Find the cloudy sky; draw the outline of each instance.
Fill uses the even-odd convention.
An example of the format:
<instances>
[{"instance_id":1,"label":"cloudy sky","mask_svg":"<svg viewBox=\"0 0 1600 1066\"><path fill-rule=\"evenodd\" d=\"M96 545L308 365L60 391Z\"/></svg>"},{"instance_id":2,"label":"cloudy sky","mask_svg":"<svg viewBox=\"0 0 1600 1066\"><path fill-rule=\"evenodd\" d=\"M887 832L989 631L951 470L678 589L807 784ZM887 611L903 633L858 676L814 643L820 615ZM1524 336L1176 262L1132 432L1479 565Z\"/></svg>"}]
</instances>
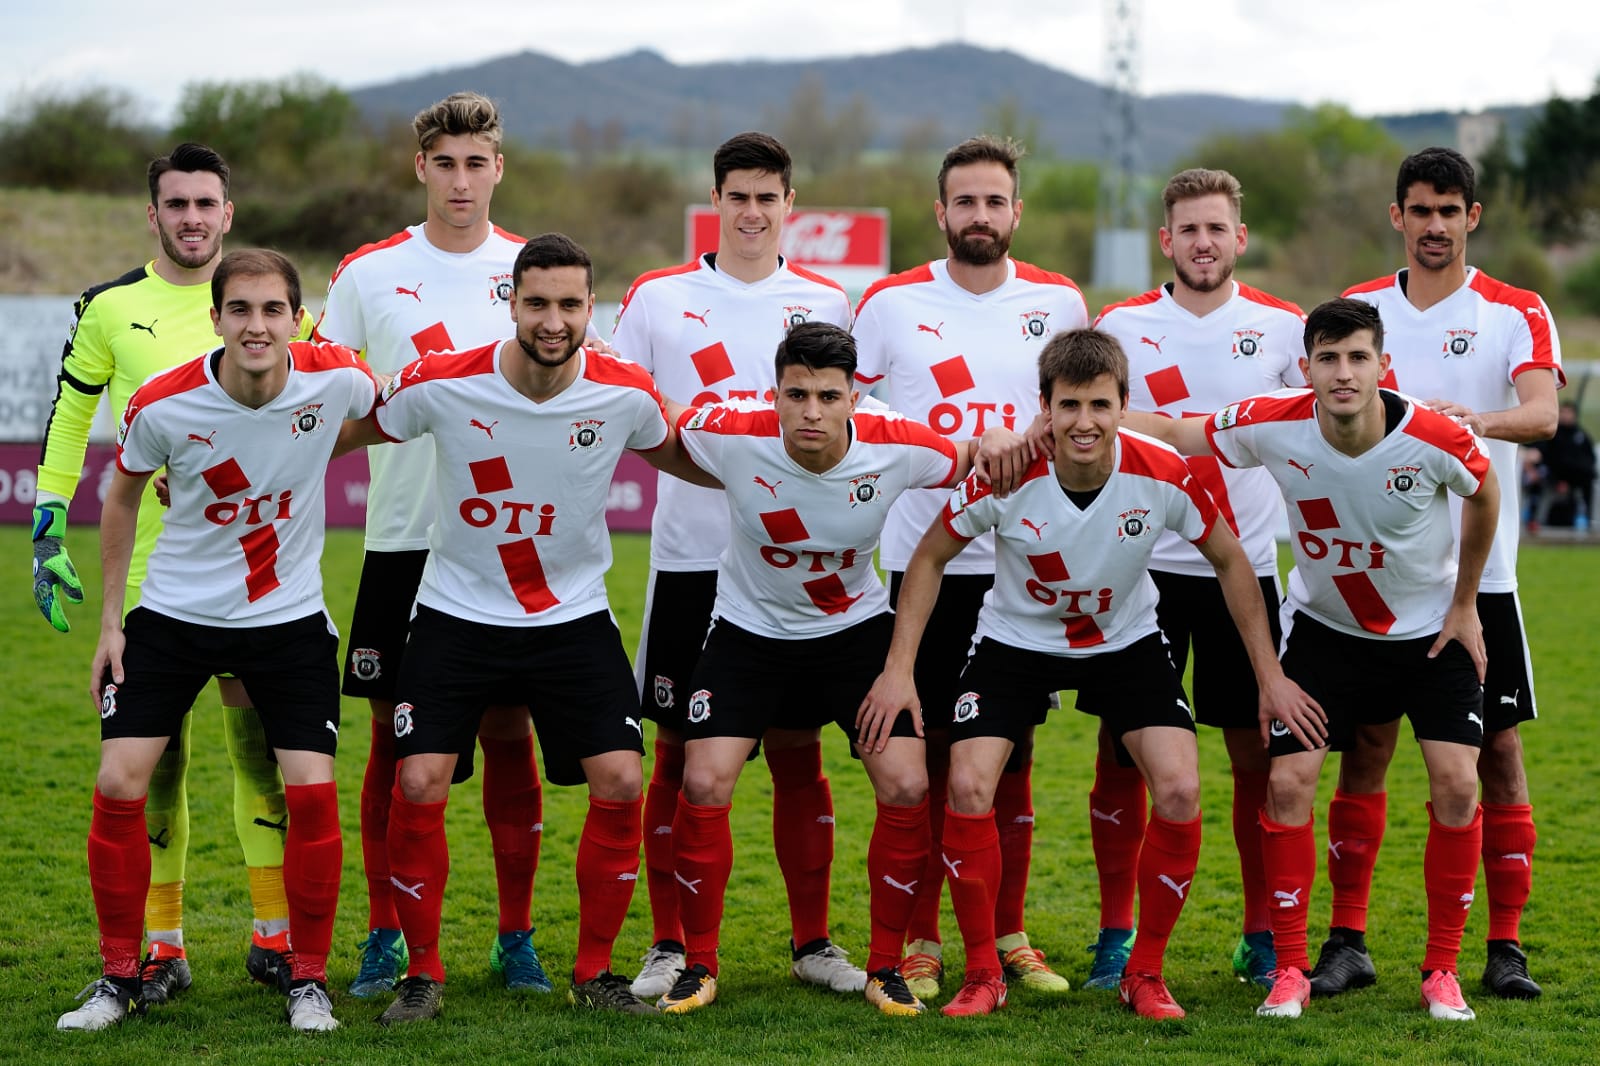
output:
<instances>
[{"instance_id":1,"label":"cloudy sky","mask_svg":"<svg viewBox=\"0 0 1600 1066\"><path fill-rule=\"evenodd\" d=\"M166 122L185 83L269 79L308 69L344 87L357 87L532 49L579 62L650 47L676 62L863 55L956 41L1015 52L1093 80L1105 80L1106 0L802 0L780 4L733 0L605 0L467 4L412 0L285 0L244 8L121 0L79 0L67 5L18 0L0 20L0 109L30 91L70 92L92 83L131 91L152 121ZM1589 0L1435 0L1431 5L1378 0L1125 0L1142 11L1142 88L1148 93L1199 90L1310 103L1332 99L1365 114L1539 102L1552 95L1588 96L1600 71L1600 22Z\"/></svg>"}]
</instances>

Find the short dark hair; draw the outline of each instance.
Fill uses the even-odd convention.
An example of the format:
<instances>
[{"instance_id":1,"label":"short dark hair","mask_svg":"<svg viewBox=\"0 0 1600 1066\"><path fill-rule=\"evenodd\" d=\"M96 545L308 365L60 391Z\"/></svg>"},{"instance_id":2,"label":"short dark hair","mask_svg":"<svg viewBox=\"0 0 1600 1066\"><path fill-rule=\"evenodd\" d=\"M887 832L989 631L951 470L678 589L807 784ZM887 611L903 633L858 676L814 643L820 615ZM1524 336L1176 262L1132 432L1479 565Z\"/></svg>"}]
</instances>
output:
<instances>
[{"instance_id":1,"label":"short dark hair","mask_svg":"<svg viewBox=\"0 0 1600 1066\"><path fill-rule=\"evenodd\" d=\"M513 281L514 289L519 287L524 272L529 269L547 269L572 266L584 268L586 275L586 287L592 291L593 268L589 254L572 239L561 233L549 232L530 239L519 252L514 262Z\"/></svg>"},{"instance_id":2,"label":"short dark hair","mask_svg":"<svg viewBox=\"0 0 1600 1066\"><path fill-rule=\"evenodd\" d=\"M813 371L836 367L844 371L847 379L853 384L858 363L856 344L851 334L842 328L826 322L804 322L791 328L777 347L775 358L776 379L781 380L785 367L802 366Z\"/></svg>"},{"instance_id":3,"label":"short dark hair","mask_svg":"<svg viewBox=\"0 0 1600 1066\"><path fill-rule=\"evenodd\" d=\"M946 180L950 171L956 167L985 162L998 163L1006 169L1013 182L1013 197L1017 196L1020 186L1018 163L1026 153L1026 148L1011 138L999 138L985 134L964 141L949 149L945 156L938 174L939 201L946 202Z\"/></svg>"},{"instance_id":4,"label":"short dark hair","mask_svg":"<svg viewBox=\"0 0 1600 1066\"><path fill-rule=\"evenodd\" d=\"M1475 202L1476 171L1464 155L1451 148L1435 146L1427 148L1406 157L1401 163L1397 174L1395 204L1404 206L1406 194L1414 183L1426 182L1440 195L1460 191L1468 208Z\"/></svg>"},{"instance_id":5,"label":"short dark hair","mask_svg":"<svg viewBox=\"0 0 1600 1066\"><path fill-rule=\"evenodd\" d=\"M713 158L715 188L720 192L729 173L735 170L750 170L775 173L781 177L785 194L791 189L792 161L790 154L777 139L766 133L752 131L739 134L729 139L716 149Z\"/></svg>"},{"instance_id":6,"label":"short dark hair","mask_svg":"<svg viewBox=\"0 0 1600 1066\"><path fill-rule=\"evenodd\" d=\"M1087 385L1102 375L1110 374L1116 382L1120 398L1125 404L1129 393L1129 366L1125 352L1115 336L1092 328L1079 328L1055 334L1041 352L1038 361L1041 399L1048 405L1052 398L1053 386L1058 381L1069 386Z\"/></svg>"},{"instance_id":7,"label":"short dark hair","mask_svg":"<svg viewBox=\"0 0 1600 1066\"><path fill-rule=\"evenodd\" d=\"M213 308L221 311L227 282L234 277L281 277L285 283L291 309L298 310L302 305L302 287L299 272L291 261L279 252L268 249L245 249L228 253L221 258L211 278L211 292Z\"/></svg>"},{"instance_id":8,"label":"short dark hair","mask_svg":"<svg viewBox=\"0 0 1600 1066\"><path fill-rule=\"evenodd\" d=\"M1375 352L1383 352L1384 331L1378 307L1365 301L1348 298L1336 298L1321 303L1306 316L1303 341L1306 355L1310 356L1317 345L1340 341L1361 330L1371 331Z\"/></svg>"},{"instance_id":9,"label":"short dark hair","mask_svg":"<svg viewBox=\"0 0 1600 1066\"><path fill-rule=\"evenodd\" d=\"M156 158L150 162L147 173L151 204L158 207L159 189L159 179L166 173L173 171L186 173L209 172L218 176L221 181L224 201L228 199L230 183L230 168L220 154L205 145L194 142L185 142L178 145L167 155Z\"/></svg>"}]
</instances>

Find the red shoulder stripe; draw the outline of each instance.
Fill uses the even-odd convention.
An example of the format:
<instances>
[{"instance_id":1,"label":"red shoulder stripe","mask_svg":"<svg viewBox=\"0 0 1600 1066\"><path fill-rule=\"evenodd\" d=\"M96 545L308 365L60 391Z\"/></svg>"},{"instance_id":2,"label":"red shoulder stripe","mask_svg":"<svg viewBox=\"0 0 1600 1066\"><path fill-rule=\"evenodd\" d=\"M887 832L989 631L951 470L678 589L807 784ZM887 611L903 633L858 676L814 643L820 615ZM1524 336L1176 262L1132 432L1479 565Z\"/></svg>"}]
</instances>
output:
<instances>
[{"instance_id":1,"label":"red shoulder stripe","mask_svg":"<svg viewBox=\"0 0 1600 1066\"><path fill-rule=\"evenodd\" d=\"M697 258L686 263L647 272L636 278L625 294L618 312L619 316L627 307L640 287L651 281L660 278L690 273L702 268L704 260Z\"/></svg>"},{"instance_id":2,"label":"red shoulder stripe","mask_svg":"<svg viewBox=\"0 0 1600 1066\"><path fill-rule=\"evenodd\" d=\"M173 396L205 386L209 380L206 371L206 362L216 350L204 354L154 377L139 387L130 398L129 409L142 408L161 399Z\"/></svg>"},{"instance_id":3,"label":"red shoulder stripe","mask_svg":"<svg viewBox=\"0 0 1600 1066\"><path fill-rule=\"evenodd\" d=\"M1023 261L1013 259L1016 277L1022 280L1039 284L1063 285L1081 293L1079 286L1064 274L1048 271Z\"/></svg>"},{"instance_id":4,"label":"red shoulder stripe","mask_svg":"<svg viewBox=\"0 0 1600 1066\"><path fill-rule=\"evenodd\" d=\"M1094 319L1093 327L1098 329L1104 317L1112 311L1124 308L1133 308L1145 306L1160 300L1164 290L1159 287L1149 291L1122 301L1105 306Z\"/></svg>"},{"instance_id":5,"label":"red shoulder stripe","mask_svg":"<svg viewBox=\"0 0 1600 1066\"><path fill-rule=\"evenodd\" d=\"M720 405L710 405L704 408L687 408L680 417L677 426L680 431L687 429L696 431L738 436L778 437L781 432L776 411L770 408L742 408Z\"/></svg>"},{"instance_id":6,"label":"red shoulder stripe","mask_svg":"<svg viewBox=\"0 0 1600 1066\"><path fill-rule=\"evenodd\" d=\"M1541 368L1550 369L1556 373L1558 388L1566 384L1564 372L1556 361L1552 330L1547 308L1537 293L1506 284L1486 275L1481 271L1476 271L1469 286L1487 301L1513 308L1524 317L1532 338L1532 349L1529 360L1513 370L1513 376L1529 369Z\"/></svg>"},{"instance_id":7,"label":"red shoulder stripe","mask_svg":"<svg viewBox=\"0 0 1600 1066\"><path fill-rule=\"evenodd\" d=\"M931 282L934 278L930 263L925 263L920 266L879 279L869 286L858 303L856 309L856 317L860 316L861 310L874 295L887 289L905 285Z\"/></svg>"},{"instance_id":8,"label":"red shoulder stripe","mask_svg":"<svg viewBox=\"0 0 1600 1066\"><path fill-rule=\"evenodd\" d=\"M349 367L367 367L355 351L340 345L329 343L316 343L305 341L290 342L289 349L294 367L301 372L314 372Z\"/></svg>"},{"instance_id":9,"label":"red shoulder stripe","mask_svg":"<svg viewBox=\"0 0 1600 1066\"><path fill-rule=\"evenodd\" d=\"M493 372L495 368L495 358L500 342L494 342L488 345L459 352L433 353L413 361L398 372L401 383L399 387L404 388L417 381L428 381L449 378L463 378Z\"/></svg>"},{"instance_id":10,"label":"red shoulder stripe","mask_svg":"<svg viewBox=\"0 0 1600 1066\"><path fill-rule=\"evenodd\" d=\"M786 259L785 264L791 272L810 281L833 288L842 293L844 292L843 286L834 280L823 275L793 263Z\"/></svg>"},{"instance_id":11,"label":"red shoulder stripe","mask_svg":"<svg viewBox=\"0 0 1600 1066\"><path fill-rule=\"evenodd\" d=\"M1470 431L1450 418L1412 401L1412 416L1403 428L1403 432L1448 454L1462 463L1481 485L1489 468L1489 458L1477 439Z\"/></svg>"},{"instance_id":12,"label":"red shoulder stripe","mask_svg":"<svg viewBox=\"0 0 1600 1066\"><path fill-rule=\"evenodd\" d=\"M585 349L584 378L600 384L637 388L655 396L656 392L654 382L648 372L635 363L596 352L591 349Z\"/></svg>"},{"instance_id":13,"label":"red shoulder stripe","mask_svg":"<svg viewBox=\"0 0 1600 1066\"><path fill-rule=\"evenodd\" d=\"M528 239L504 229L498 225L492 224L492 229L495 234L506 240L520 244L526 244Z\"/></svg>"},{"instance_id":14,"label":"red shoulder stripe","mask_svg":"<svg viewBox=\"0 0 1600 1066\"><path fill-rule=\"evenodd\" d=\"M1281 309L1292 313L1303 320L1306 316L1303 310L1296 304L1290 301L1281 299L1251 286L1240 283L1239 294L1247 300L1265 306Z\"/></svg>"},{"instance_id":15,"label":"red shoulder stripe","mask_svg":"<svg viewBox=\"0 0 1600 1066\"><path fill-rule=\"evenodd\" d=\"M1392 274L1379 277L1347 288L1341 295L1345 297L1352 297L1360 294L1380 291L1395 286L1397 275Z\"/></svg>"},{"instance_id":16,"label":"red shoulder stripe","mask_svg":"<svg viewBox=\"0 0 1600 1066\"><path fill-rule=\"evenodd\" d=\"M352 263L364 256L374 252L399 245L411 239L413 234L408 230L402 230L381 241L367 244L360 247L345 257L336 268L332 276L330 283L337 280L344 270Z\"/></svg>"}]
</instances>

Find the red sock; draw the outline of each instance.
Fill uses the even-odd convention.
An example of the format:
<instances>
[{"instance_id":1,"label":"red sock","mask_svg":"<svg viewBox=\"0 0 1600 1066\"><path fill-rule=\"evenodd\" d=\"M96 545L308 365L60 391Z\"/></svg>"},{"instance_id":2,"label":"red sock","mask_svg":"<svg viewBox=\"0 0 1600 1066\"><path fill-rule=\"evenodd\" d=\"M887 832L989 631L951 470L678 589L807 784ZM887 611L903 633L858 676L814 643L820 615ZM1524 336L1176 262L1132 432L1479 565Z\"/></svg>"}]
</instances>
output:
<instances>
[{"instance_id":1,"label":"red sock","mask_svg":"<svg viewBox=\"0 0 1600 1066\"><path fill-rule=\"evenodd\" d=\"M390 877L387 841L391 796L396 784L395 741L392 722L372 718L371 723L371 743L360 798L360 818L363 865L368 887L369 929L399 929Z\"/></svg>"},{"instance_id":2,"label":"red sock","mask_svg":"<svg viewBox=\"0 0 1600 1066\"><path fill-rule=\"evenodd\" d=\"M482 783L484 816L491 835L499 902L498 931L502 933L528 930L531 926L531 907L542 836L542 789L534 758L532 735L515 739L479 738L484 756Z\"/></svg>"},{"instance_id":3,"label":"red sock","mask_svg":"<svg viewBox=\"0 0 1600 1066\"><path fill-rule=\"evenodd\" d=\"M924 940L941 944L942 938L939 925L940 907L946 872L940 857L938 844L942 841L947 803L949 763L949 745L930 739L927 748L929 787L928 801L930 840L930 850L925 868L919 880L907 931L907 941Z\"/></svg>"},{"instance_id":4,"label":"red sock","mask_svg":"<svg viewBox=\"0 0 1600 1066\"><path fill-rule=\"evenodd\" d=\"M336 785L332 782L310 785L285 785L285 796L289 820L284 849L284 885L288 906L293 979L326 980L326 962L331 946L343 858L343 850Z\"/></svg>"},{"instance_id":5,"label":"red sock","mask_svg":"<svg viewBox=\"0 0 1600 1066\"><path fill-rule=\"evenodd\" d=\"M1355 794L1337 790L1328 808L1328 875L1332 888L1332 910L1330 926L1365 932L1373 873L1385 830L1387 801L1387 793Z\"/></svg>"},{"instance_id":6,"label":"red sock","mask_svg":"<svg viewBox=\"0 0 1600 1066\"><path fill-rule=\"evenodd\" d=\"M591 796L577 854L576 877L579 896L579 935L574 967L574 983L583 983L610 969L613 946L627 913L637 879L641 838L642 797L624 801L605 800Z\"/></svg>"},{"instance_id":7,"label":"red sock","mask_svg":"<svg viewBox=\"0 0 1600 1066\"><path fill-rule=\"evenodd\" d=\"M867 871L870 887L871 940L866 970L870 973L885 968L897 966L901 960L910 913L914 905L917 883L926 867L930 841L927 816L928 804L925 798L922 803L912 806L890 805L878 800L876 819L867 855Z\"/></svg>"},{"instance_id":8,"label":"red sock","mask_svg":"<svg viewBox=\"0 0 1600 1066\"><path fill-rule=\"evenodd\" d=\"M797 748L764 750L774 785L773 808L774 850L786 883L794 945L798 947L829 936L828 916L831 869L834 850L834 812L829 783L822 770L821 747L820 743Z\"/></svg>"},{"instance_id":9,"label":"red sock","mask_svg":"<svg viewBox=\"0 0 1600 1066\"><path fill-rule=\"evenodd\" d=\"M674 843L672 833L682 781L685 748L682 743L668 743L658 736L654 743L655 761L643 808L644 851L649 899L653 923L653 943L668 941L683 943L684 933L680 913L677 882L674 877Z\"/></svg>"},{"instance_id":10,"label":"red sock","mask_svg":"<svg viewBox=\"0 0 1600 1066\"><path fill-rule=\"evenodd\" d=\"M1243 931L1247 933L1261 932L1272 928L1269 915L1271 904L1262 856L1263 838L1261 811L1266 801L1269 773L1265 771L1247 771L1236 767L1232 770L1234 786L1232 812L1233 834L1239 858L1243 900Z\"/></svg>"},{"instance_id":11,"label":"red sock","mask_svg":"<svg viewBox=\"0 0 1600 1066\"><path fill-rule=\"evenodd\" d=\"M96 788L93 795L92 819L87 842L89 876L98 922L104 975L131 979L138 974L143 930L143 913L150 880L150 854L145 817L146 799L123 800L107 798Z\"/></svg>"},{"instance_id":12,"label":"red sock","mask_svg":"<svg viewBox=\"0 0 1600 1066\"><path fill-rule=\"evenodd\" d=\"M1488 896L1489 916L1487 940L1520 940L1520 919L1532 888L1531 861L1537 838L1531 805L1504 805L1483 803L1482 808L1484 874Z\"/></svg>"},{"instance_id":13,"label":"red sock","mask_svg":"<svg viewBox=\"0 0 1600 1066\"><path fill-rule=\"evenodd\" d=\"M681 793L673 834L676 855L674 875L678 889L688 965L704 964L713 975L718 973L718 944L726 887L733 864L733 849L729 819L730 805L702 806L691 803Z\"/></svg>"},{"instance_id":14,"label":"red sock","mask_svg":"<svg viewBox=\"0 0 1600 1066\"><path fill-rule=\"evenodd\" d=\"M940 848L941 862L950 875L949 886L953 909L964 940L966 959L966 981L1001 977L1002 971L995 944L994 912L1001 871L999 839L992 810L981 815L966 815L947 808L943 840Z\"/></svg>"},{"instance_id":15,"label":"red sock","mask_svg":"<svg viewBox=\"0 0 1600 1066\"><path fill-rule=\"evenodd\" d=\"M1470 824L1462 827L1448 827L1437 822L1430 802L1428 806L1430 824L1424 859L1424 878L1427 894L1428 933L1427 948L1422 967L1424 973L1442 969L1456 974L1461 940L1471 906L1483 842L1483 820L1481 810L1475 812Z\"/></svg>"},{"instance_id":16,"label":"red sock","mask_svg":"<svg viewBox=\"0 0 1600 1066\"><path fill-rule=\"evenodd\" d=\"M1316 873L1316 850L1313 818L1298 826L1284 825L1271 821L1263 810L1259 815L1262 859L1265 870L1263 895L1269 894L1275 905L1269 908L1270 923L1278 964L1282 968L1296 968L1308 972L1312 969L1308 955L1307 932L1309 904Z\"/></svg>"},{"instance_id":17,"label":"red sock","mask_svg":"<svg viewBox=\"0 0 1600 1066\"><path fill-rule=\"evenodd\" d=\"M445 972L438 948L443 898L450 866L444 819L447 800L434 803L413 803L405 799L397 783L392 794L387 849L391 858L391 893L410 956L408 976L425 976L444 982Z\"/></svg>"},{"instance_id":18,"label":"red sock","mask_svg":"<svg viewBox=\"0 0 1600 1066\"><path fill-rule=\"evenodd\" d=\"M1034 811L1031 786L1031 759L1017 772L1001 773L994 797L994 810L999 839L1002 869L996 904L995 927L998 936L1024 931L1024 906L1031 860L1034 829Z\"/></svg>"},{"instance_id":19,"label":"red sock","mask_svg":"<svg viewBox=\"0 0 1600 1066\"><path fill-rule=\"evenodd\" d=\"M1173 822L1152 814L1149 820L1140 854L1138 877L1139 914L1138 933L1126 967L1126 973L1161 975L1164 953L1172 931L1188 897L1197 866L1201 839L1201 820L1199 816L1188 822Z\"/></svg>"},{"instance_id":20,"label":"red sock","mask_svg":"<svg viewBox=\"0 0 1600 1066\"><path fill-rule=\"evenodd\" d=\"M1134 929L1134 903L1141 849L1145 835L1147 794L1143 777L1136 767L1120 767L1113 759L1097 758L1094 785L1089 795L1091 840L1098 876L1101 905L1100 928Z\"/></svg>"}]
</instances>

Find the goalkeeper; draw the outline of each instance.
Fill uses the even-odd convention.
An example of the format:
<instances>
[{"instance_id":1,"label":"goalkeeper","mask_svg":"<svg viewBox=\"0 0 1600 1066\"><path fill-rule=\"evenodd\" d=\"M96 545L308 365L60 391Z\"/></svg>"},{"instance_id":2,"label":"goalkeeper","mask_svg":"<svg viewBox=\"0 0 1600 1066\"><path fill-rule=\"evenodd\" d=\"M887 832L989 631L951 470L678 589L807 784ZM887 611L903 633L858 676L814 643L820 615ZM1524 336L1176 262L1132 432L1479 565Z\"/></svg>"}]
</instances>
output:
<instances>
[{"instance_id":1,"label":"goalkeeper","mask_svg":"<svg viewBox=\"0 0 1600 1066\"><path fill-rule=\"evenodd\" d=\"M68 604L83 603L83 590L65 546L66 513L82 472L90 425L102 394L109 391L113 415L120 418L134 390L152 375L190 359L219 344L212 327L210 283L234 209L228 198L229 167L217 153L200 144L184 143L149 165L148 226L159 242L154 261L86 291L78 299L42 451L33 524L34 597L45 619L61 633L69 630ZM260 720L241 684L233 678L218 678L226 740L235 775L234 821L247 865L254 920L246 968L253 980L281 987L288 979L287 905L282 872L286 809L282 780L268 752ZM162 758L150 782L147 811L152 863L145 918L148 952L140 968L142 1002L160 1003L189 987L192 979L183 944L183 888L189 831L185 781L193 716L185 716L183 727ZM153 488L147 487L140 511L128 582L127 608L133 608L162 519ZM190 439L203 443L212 427L196 426Z\"/></svg>"}]
</instances>

